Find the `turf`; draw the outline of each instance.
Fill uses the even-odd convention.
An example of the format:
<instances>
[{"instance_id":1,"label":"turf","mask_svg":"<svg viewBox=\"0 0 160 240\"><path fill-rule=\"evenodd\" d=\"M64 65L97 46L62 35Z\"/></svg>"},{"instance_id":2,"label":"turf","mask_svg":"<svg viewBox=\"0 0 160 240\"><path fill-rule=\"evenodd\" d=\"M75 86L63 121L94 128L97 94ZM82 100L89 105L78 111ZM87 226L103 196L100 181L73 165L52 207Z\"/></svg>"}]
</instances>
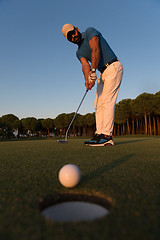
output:
<instances>
[{"instance_id":1,"label":"turf","mask_svg":"<svg viewBox=\"0 0 160 240\"><path fill-rule=\"evenodd\" d=\"M132 136L134 137L114 137L115 147L103 147L97 148L83 146L83 139L69 139L67 144L60 144L53 140L20 141L0 142L0 240L6 240L18 239L25 240L61 240L70 239L97 240L106 239L115 240L120 239L124 240L151 239L156 240L160 239L160 232L159 228L160 224L160 138L158 137ZM69 223L58 223L46 220L41 215L40 208L40 204L50 197L57 199L61 194L83 194L95 197L101 197L110 201L112 208L109 215L103 218L89 222ZM75 164L80 168L82 175L81 183L76 187L72 189L68 189L61 186L58 180L58 173L61 167L69 163Z\"/></svg>"}]
</instances>

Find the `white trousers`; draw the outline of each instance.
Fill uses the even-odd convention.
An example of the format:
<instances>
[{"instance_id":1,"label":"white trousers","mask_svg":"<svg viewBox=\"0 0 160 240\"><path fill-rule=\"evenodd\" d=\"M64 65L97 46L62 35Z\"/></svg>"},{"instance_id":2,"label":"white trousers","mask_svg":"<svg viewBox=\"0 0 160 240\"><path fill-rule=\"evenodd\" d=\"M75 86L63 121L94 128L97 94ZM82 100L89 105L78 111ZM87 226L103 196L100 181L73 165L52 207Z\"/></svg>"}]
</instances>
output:
<instances>
[{"instance_id":1,"label":"white trousers","mask_svg":"<svg viewBox=\"0 0 160 240\"><path fill-rule=\"evenodd\" d=\"M112 135L113 131L114 123L115 110L115 106L120 86L122 80L123 72L123 68L122 64L118 61L117 61L108 66L108 67L100 76L98 80L96 98L94 104L95 108L96 124L96 133L99 134Z\"/></svg>"}]
</instances>

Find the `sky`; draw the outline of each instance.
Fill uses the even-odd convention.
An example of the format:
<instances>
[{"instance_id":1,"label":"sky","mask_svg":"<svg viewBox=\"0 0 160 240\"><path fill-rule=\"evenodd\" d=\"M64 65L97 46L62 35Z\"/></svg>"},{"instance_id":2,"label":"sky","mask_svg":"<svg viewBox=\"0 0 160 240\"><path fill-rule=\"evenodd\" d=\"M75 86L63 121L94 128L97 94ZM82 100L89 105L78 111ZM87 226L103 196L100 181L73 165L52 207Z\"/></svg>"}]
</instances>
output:
<instances>
[{"instance_id":1,"label":"sky","mask_svg":"<svg viewBox=\"0 0 160 240\"><path fill-rule=\"evenodd\" d=\"M122 63L124 68L124 75L118 97L117 102L129 98L134 99L143 92L152 93L160 92L160 68L159 64L160 48L160 33L159 29L160 17L160 0L105 0L93 1L82 0L78 2L71 0L66 1L62 0L0 0L0 117L6 114L14 114L20 119L27 117L44 118L54 118L62 113L70 113L76 111L85 92L84 79L80 62L76 57L76 52L77 46L67 41L62 34L61 29L65 23L70 23L79 28L81 32L85 31L87 27L93 27L100 31ZM90 91L89 91L78 113L83 114L94 112L94 100L96 92L96 86Z\"/></svg>"}]
</instances>

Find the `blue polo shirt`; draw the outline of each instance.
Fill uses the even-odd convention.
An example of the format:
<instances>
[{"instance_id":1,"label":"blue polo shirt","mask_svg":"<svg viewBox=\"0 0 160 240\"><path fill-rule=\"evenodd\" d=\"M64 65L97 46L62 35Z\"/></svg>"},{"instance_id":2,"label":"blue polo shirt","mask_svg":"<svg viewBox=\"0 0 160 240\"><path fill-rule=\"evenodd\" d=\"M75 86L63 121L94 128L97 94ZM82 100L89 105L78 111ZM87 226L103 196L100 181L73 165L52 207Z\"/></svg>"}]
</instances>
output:
<instances>
[{"instance_id":1,"label":"blue polo shirt","mask_svg":"<svg viewBox=\"0 0 160 240\"><path fill-rule=\"evenodd\" d=\"M82 32L82 42L77 51L76 50L76 55L79 60L83 57L87 59L87 60L91 62L91 55L92 51L90 47L89 42L94 36L98 36L99 37L100 55L100 60L98 66L98 70L99 70L106 64L110 61L116 58L118 58L117 57L113 51L110 47L106 40L104 39L101 33L94 28L92 27L88 27L85 32Z\"/></svg>"}]
</instances>

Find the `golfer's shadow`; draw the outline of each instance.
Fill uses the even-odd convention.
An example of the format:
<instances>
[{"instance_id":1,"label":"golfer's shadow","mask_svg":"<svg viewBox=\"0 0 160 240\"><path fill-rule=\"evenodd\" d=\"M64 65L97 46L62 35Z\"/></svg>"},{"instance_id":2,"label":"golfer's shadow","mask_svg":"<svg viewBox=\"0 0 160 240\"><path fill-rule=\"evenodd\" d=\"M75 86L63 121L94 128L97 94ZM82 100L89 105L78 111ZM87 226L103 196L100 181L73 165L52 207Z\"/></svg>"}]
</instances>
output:
<instances>
[{"instance_id":1,"label":"golfer's shadow","mask_svg":"<svg viewBox=\"0 0 160 240\"><path fill-rule=\"evenodd\" d=\"M124 156L112 162L97 169L89 173L84 176L83 175L82 182L82 183L90 180L94 178L98 177L102 174L111 170L117 167L122 164L123 164L128 161L130 161L128 160L136 154L130 154L125 156Z\"/></svg>"},{"instance_id":2,"label":"golfer's shadow","mask_svg":"<svg viewBox=\"0 0 160 240\"><path fill-rule=\"evenodd\" d=\"M151 140L149 139L137 139L139 140L134 140L121 142L116 142L115 145L117 145L129 143L142 142L147 140Z\"/></svg>"}]
</instances>

